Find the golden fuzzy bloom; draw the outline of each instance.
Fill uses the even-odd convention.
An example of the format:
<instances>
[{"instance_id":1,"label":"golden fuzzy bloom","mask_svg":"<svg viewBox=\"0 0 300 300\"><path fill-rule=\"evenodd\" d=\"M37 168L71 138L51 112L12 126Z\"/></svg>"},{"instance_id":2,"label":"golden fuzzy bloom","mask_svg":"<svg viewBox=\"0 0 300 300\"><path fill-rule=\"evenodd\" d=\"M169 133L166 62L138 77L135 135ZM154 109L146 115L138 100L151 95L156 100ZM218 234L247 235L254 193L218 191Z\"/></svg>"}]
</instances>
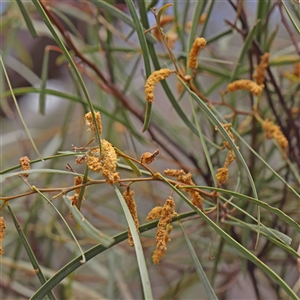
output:
<instances>
[{"instance_id":1,"label":"golden fuzzy bloom","mask_svg":"<svg viewBox=\"0 0 300 300\"><path fill-rule=\"evenodd\" d=\"M117 155L111 143L103 139L102 140L102 149L103 165L103 169L107 170L111 172L115 172L116 171L117 163L118 160Z\"/></svg>"},{"instance_id":2,"label":"golden fuzzy bloom","mask_svg":"<svg viewBox=\"0 0 300 300\"><path fill-rule=\"evenodd\" d=\"M155 207L149 212L147 217L146 218L147 222L148 221L155 219L160 218L163 210L163 207L162 206L159 206Z\"/></svg>"},{"instance_id":3,"label":"golden fuzzy bloom","mask_svg":"<svg viewBox=\"0 0 300 300\"><path fill-rule=\"evenodd\" d=\"M148 102L153 103L154 99L154 90L156 85L159 81L163 80L169 76L174 71L172 71L169 69L162 69L152 73L148 78L145 85L145 91L146 99Z\"/></svg>"},{"instance_id":4,"label":"golden fuzzy bloom","mask_svg":"<svg viewBox=\"0 0 300 300\"><path fill-rule=\"evenodd\" d=\"M287 149L288 145L288 141L284 135L283 134L279 126L275 124L270 120L265 120L262 125L263 129L265 133L265 138L268 139L275 139L280 146L283 150Z\"/></svg>"},{"instance_id":5,"label":"golden fuzzy bloom","mask_svg":"<svg viewBox=\"0 0 300 300\"><path fill-rule=\"evenodd\" d=\"M134 191L132 190L125 190L123 194L123 196L126 202L133 219L134 220L137 232L139 232L139 224L137 211L136 204L134 198ZM129 228L128 229L128 241L130 245L130 246L134 246L134 244L131 232Z\"/></svg>"},{"instance_id":6,"label":"golden fuzzy bloom","mask_svg":"<svg viewBox=\"0 0 300 300\"><path fill-rule=\"evenodd\" d=\"M111 184L112 184L119 180L119 176L117 172L116 174L117 160L118 160L117 155L112 145L107 141L103 139L101 140L102 148L102 155L100 158L100 152L99 148L94 149L88 152L86 156L86 163L89 169L93 171L99 173L102 169L102 176L107 180L105 181Z\"/></svg>"},{"instance_id":7,"label":"golden fuzzy bloom","mask_svg":"<svg viewBox=\"0 0 300 300\"><path fill-rule=\"evenodd\" d=\"M74 179L74 185L78 185L82 184L82 177L80 176L76 176ZM78 189L75 189L75 193L78 193L79 195L80 191L80 188L76 188Z\"/></svg>"},{"instance_id":8,"label":"golden fuzzy bloom","mask_svg":"<svg viewBox=\"0 0 300 300\"><path fill-rule=\"evenodd\" d=\"M91 111L90 113L89 111L85 116L86 127L87 126L89 127L88 130L88 131L92 131L94 135L95 134L97 133L96 129L92 115ZM99 112L95 112L96 121L97 123L98 129L100 136L102 133L102 125L100 112L98 111Z\"/></svg>"},{"instance_id":9,"label":"golden fuzzy bloom","mask_svg":"<svg viewBox=\"0 0 300 300\"><path fill-rule=\"evenodd\" d=\"M154 153L146 152L143 154L142 155L140 159L141 163L149 164L153 162L156 158L159 153L159 152L158 148Z\"/></svg>"},{"instance_id":10,"label":"golden fuzzy bloom","mask_svg":"<svg viewBox=\"0 0 300 300\"><path fill-rule=\"evenodd\" d=\"M164 169L164 174L171 177L177 177L183 175L185 175L185 172L182 170L170 169L166 169L165 171Z\"/></svg>"},{"instance_id":11,"label":"golden fuzzy bloom","mask_svg":"<svg viewBox=\"0 0 300 300\"><path fill-rule=\"evenodd\" d=\"M259 64L256 68L256 72L253 76L253 77L256 81L257 84L260 85L264 83L265 79L265 71L266 69L269 65L269 61L270 53L265 52L261 57L261 60Z\"/></svg>"},{"instance_id":12,"label":"golden fuzzy bloom","mask_svg":"<svg viewBox=\"0 0 300 300\"><path fill-rule=\"evenodd\" d=\"M188 61L188 67L191 68L197 68L198 64L198 57L197 57L200 50L204 48L206 45L206 40L203 38L196 38L190 51Z\"/></svg>"},{"instance_id":13,"label":"golden fuzzy bloom","mask_svg":"<svg viewBox=\"0 0 300 300\"><path fill-rule=\"evenodd\" d=\"M171 222L173 217L177 215L174 208L175 208L175 204L174 199L170 196L169 196L160 212L160 220L158 224L158 228L156 236L156 248L153 254L152 259L154 264L158 264L160 260L164 255L167 249L166 245L169 240L169 234L171 230L168 226L170 222Z\"/></svg>"},{"instance_id":14,"label":"golden fuzzy bloom","mask_svg":"<svg viewBox=\"0 0 300 300\"><path fill-rule=\"evenodd\" d=\"M99 148L95 149L94 149L88 152L85 159L86 159L86 163L89 169L95 172L99 173L102 169L102 162L100 158L100 152Z\"/></svg>"},{"instance_id":15,"label":"golden fuzzy bloom","mask_svg":"<svg viewBox=\"0 0 300 300\"><path fill-rule=\"evenodd\" d=\"M220 183L222 184L223 183L228 179L228 170L229 172L228 168L222 167L224 168L219 168L218 171L217 175L216 173L216 178L219 182Z\"/></svg>"},{"instance_id":16,"label":"golden fuzzy bloom","mask_svg":"<svg viewBox=\"0 0 300 300\"><path fill-rule=\"evenodd\" d=\"M160 26L162 27L169 23L173 22L174 20L174 16L170 15L165 15L161 17L160 22ZM158 41L162 41L163 39L159 30L157 27L155 27L153 33L153 34L157 39Z\"/></svg>"},{"instance_id":17,"label":"golden fuzzy bloom","mask_svg":"<svg viewBox=\"0 0 300 300\"><path fill-rule=\"evenodd\" d=\"M26 156L22 157L21 157L19 161L22 169L22 171L26 171L31 169L30 165L30 161L28 157ZM24 177L28 177L30 175L28 174L23 174Z\"/></svg>"},{"instance_id":18,"label":"golden fuzzy bloom","mask_svg":"<svg viewBox=\"0 0 300 300\"><path fill-rule=\"evenodd\" d=\"M1 257L4 253L4 251L2 247L2 242L5 236L6 223L3 217L0 217L0 255Z\"/></svg>"},{"instance_id":19,"label":"golden fuzzy bloom","mask_svg":"<svg viewBox=\"0 0 300 300\"><path fill-rule=\"evenodd\" d=\"M228 84L226 92L233 92L237 90L241 90L242 89L250 91L253 95L257 96L260 95L264 87L264 85L263 84L259 85L255 82L250 80L242 79L241 80L237 80L229 84Z\"/></svg>"}]
</instances>

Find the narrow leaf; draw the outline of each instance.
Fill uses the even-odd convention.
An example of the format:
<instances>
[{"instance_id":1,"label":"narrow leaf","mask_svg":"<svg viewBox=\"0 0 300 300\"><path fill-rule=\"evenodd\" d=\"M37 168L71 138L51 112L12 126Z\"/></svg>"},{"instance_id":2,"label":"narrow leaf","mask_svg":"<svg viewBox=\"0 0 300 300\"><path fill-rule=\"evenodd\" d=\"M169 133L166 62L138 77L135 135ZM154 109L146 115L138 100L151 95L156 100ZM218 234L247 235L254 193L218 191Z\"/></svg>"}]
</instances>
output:
<instances>
[{"instance_id":1,"label":"narrow leaf","mask_svg":"<svg viewBox=\"0 0 300 300\"><path fill-rule=\"evenodd\" d=\"M105 247L107 248L107 247L111 246L114 241L114 239L103 233L97 229L86 219L85 218L78 209L76 205L73 205L71 200L65 195L63 195L64 202L65 202L77 223L83 230L88 236L100 243Z\"/></svg>"},{"instance_id":2,"label":"narrow leaf","mask_svg":"<svg viewBox=\"0 0 300 300\"><path fill-rule=\"evenodd\" d=\"M201 283L203 286L209 299L213 300L217 300L218 299L208 279L200 262L190 241L181 224L179 222L180 229L181 229L187 245L190 253L192 257L194 262L194 266L201 282Z\"/></svg>"},{"instance_id":3,"label":"narrow leaf","mask_svg":"<svg viewBox=\"0 0 300 300\"><path fill-rule=\"evenodd\" d=\"M39 96L39 110L40 114L45 115L45 110L46 92L46 86L48 74L49 53L49 51L46 46L44 53L43 61L42 65L41 78L41 90Z\"/></svg>"},{"instance_id":4,"label":"narrow leaf","mask_svg":"<svg viewBox=\"0 0 300 300\"><path fill-rule=\"evenodd\" d=\"M153 299L151 287L149 278L148 271L144 255L142 246L140 240L139 235L136 229L134 221L127 205L122 195L116 185L113 186L119 200L123 210L130 229L133 238L139 269L143 288L144 294L145 299Z\"/></svg>"},{"instance_id":5,"label":"narrow leaf","mask_svg":"<svg viewBox=\"0 0 300 300\"><path fill-rule=\"evenodd\" d=\"M33 268L41 284L43 284L47 281L38 262L32 249L15 215L9 204L7 204L8 209L10 213L15 226L18 233L21 241L24 247L29 258ZM54 300L56 299L54 295L50 289L47 293L47 295L50 300Z\"/></svg>"},{"instance_id":6,"label":"narrow leaf","mask_svg":"<svg viewBox=\"0 0 300 300\"><path fill-rule=\"evenodd\" d=\"M36 38L38 36L33 25L31 18L28 14L24 5L22 1L23 0L16 0L17 4L18 5L22 15L25 21L26 25L28 29L28 30L33 38Z\"/></svg>"}]
</instances>

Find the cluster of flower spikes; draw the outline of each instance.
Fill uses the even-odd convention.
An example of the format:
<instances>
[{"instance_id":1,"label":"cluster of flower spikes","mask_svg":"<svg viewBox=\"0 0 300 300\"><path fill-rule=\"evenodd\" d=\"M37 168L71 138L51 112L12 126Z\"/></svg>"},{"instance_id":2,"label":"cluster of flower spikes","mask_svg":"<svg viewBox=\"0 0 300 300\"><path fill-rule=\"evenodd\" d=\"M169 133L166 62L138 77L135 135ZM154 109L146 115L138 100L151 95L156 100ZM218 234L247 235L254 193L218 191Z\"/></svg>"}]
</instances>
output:
<instances>
[{"instance_id":1,"label":"cluster of flower spikes","mask_svg":"<svg viewBox=\"0 0 300 300\"><path fill-rule=\"evenodd\" d=\"M145 84L144 90L145 92L146 99L149 103L153 103L154 99L154 92L156 84L170 76L172 73L176 73L176 71L175 70L165 69L159 69L161 70L154 71L148 78ZM196 38L190 51L188 59L188 67L193 69L197 68L198 64L198 60L197 57L199 53L199 51L205 47L206 45L206 41L205 39L201 37L202 38L197 37L199 38Z\"/></svg>"},{"instance_id":2,"label":"cluster of flower spikes","mask_svg":"<svg viewBox=\"0 0 300 300\"><path fill-rule=\"evenodd\" d=\"M89 169L93 171L98 173L102 170L102 176L106 179L106 183L113 184L120 179L119 175L116 171L118 158L115 150L111 143L110 143L104 139L101 139L102 152L100 156L100 149L101 148L97 147L87 152L85 159L87 165ZM86 124L89 128L88 130L96 134L96 127L93 120L91 112L90 112L85 115ZM101 121L100 112L95 113L99 134L103 133L102 132L102 126Z\"/></svg>"}]
</instances>

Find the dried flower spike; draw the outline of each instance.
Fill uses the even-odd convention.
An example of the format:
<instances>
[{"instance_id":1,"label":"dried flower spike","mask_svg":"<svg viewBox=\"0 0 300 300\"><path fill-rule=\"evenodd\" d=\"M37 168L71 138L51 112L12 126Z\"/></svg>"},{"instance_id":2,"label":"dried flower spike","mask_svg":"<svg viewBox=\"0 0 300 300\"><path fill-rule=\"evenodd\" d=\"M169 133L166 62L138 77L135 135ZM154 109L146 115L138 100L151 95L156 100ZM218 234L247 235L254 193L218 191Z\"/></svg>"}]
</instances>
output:
<instances>
[{"instance_id":1,"label":"dried flower spike","mask_svg":"<svg viewBox=\"0 0 300 300\"><path fill-rule=\"evenodd\" d=\"M265 132L265 138L268 139L275 139L280 146L283 150L287 149L288 145L289 145L288 141L282 132L279 126L275 124L270 120L265 120L262 125L263 128Z\"/></svg>"},{"instance_id":2,"label":"dried flower spike","mask_svg":"<svg viewBox=\"0 0 300 300\"><path fill-rule=\"evenodd\" d=\"M96 129L92 115L91 111L90 113L89 111L85 116L86 127L87 126L89 127L88 130L88 131L92 131L94 135L95 134L97 133ZM102 125L100 112L98 111L99 112L95 112L95 116L98 128L99 133L101 136L102 132Z\"/></svg>"},{"instance_id":3,"label":"dried flower spike","mask_svg":"<svg viewBox=\"0 0 300 300\"><path fill-rule=\"evenodd\" d=\"M83 181L81 176L76 176L74 179L74 185L78 185L82 184L82 180ZM80 192L80 188L76 188L78 189L75 189L75 192L79 194Z\"/></svg>"},{"instance_id":4,"label":"dried flower spike","mask_svg":"<svg viewBox=\"0 0 300 300\"><path fill-rule=\"evenodd\" d=\"M6 223L3 217L0 217L0 255L1 257L4 253L3 247L2 246L2 242L5 236Z\"/></svg>"},{"instance_id":5,"label":"dried flower spike","mask_svg":"<svg viewBox=\"0 0 300 300\"><path fill-rule=\"evenodd\" d=\"M158 148L154 153L146 152L143 154L142 155L140 159L141 163L149 164L153 162L156 158L159 153L159 152Z\"/></svg>"},{"instance_id":6,"label":"dried flower spike","mask_svg":"<svg viewBox=\"0 0 300 300\"><path fill-rule=\"evenodd\" d=\"M226 92L233 92L237 90L241 90L242 89L250 91L253 95L257 96L260 95L264 87L264 85L263 84L259 85L255 82L250 80L242 79L241 80L237 80L229 84L228 84Z\"/></svg>"},{"instance_id":7,"label":"dried flower spike","mask_svg":"<svg viewBox=\"0 0 300 300\"><path fill-rule=\"evenodd\" d=\"M168 226L170 222L171 222L173 217L177 215L174 208L175 208L175 204L174 200L170 195L169 197L162 208L160 206L160 220L158 224L158 228L156 236L156 248L153 254L152 259L154 264L158 264L160 260L164 255L165 254L167 249L166 245L169 240L170 240L169 235L172 229L172 227ZM147 220L149 216L151 212L148 215Z\"/></svg>"},{"instance_id":8,"label":"dried flower spike","mask_svg":"<svg viewBox=\"0 0 300 300\"><path fill-rule=\"evenodd\" d=\"M132 190L125 190L123 194L123 196L126 202L133 219L136 227L137 232L139 232L139 224L137 210L136 204L134 198L134 191ZM134 246L133 237L132 239L132 234L129 228L128 229L128 241L130 245L130 246Z\"/></svg>"},{"instance_id":9,"label":"dried flower spike","mask_svg":"<svg viewBox=\"0 0 300 300\"><path fill-rule=\"evenodd\" d=\"M256 72L253 76L253 77L256 81L257 84L260 85L264 83L265 79L265 73L266 67L267 69L269 65L269 61L270 53L265 52L261 57L261 60L259 64L256 68Z\"/></svg>"},{"instance_id":10,"label":"dried flower spike","mask_svg":"<svg viewBox=\"0 0 300 300\"><path fill-rule=\"evenodd\" d=\"M190 51L188 61L188 67L191 68L197 68L198 64L198 54L200 50L206 46L206 40L203 38L196 38Z\"/></svg>"},{"instance_id":11,"label":"dried flower spike","mask_svg":"<svg viewBox=\"0 0 300 300\"><path fill-rule=\"evenodd\" d=\"M169 76L170 76L170 74L174 72L169 69L162 69L152 73L148 78L145 85L145 90L146 100L151 103L153 103L154 99L154 90L156 85L159 81L163 80Z\"/></svg>"},{"instance_id":12,"label":"dried flower spike","mask_svg":"<svg viewBox=\"0 0 300 300\"><path fill-rule=\"evenodd\" d=\"M20 161L20 166L21 164L22 171L26 171L31 169L30 165L30 161L28 157L26 156L22 157L21 157L19 161ZM24 177L28 177L30 175L28 174L23 174Z\"/></svg>"}]
</instances>

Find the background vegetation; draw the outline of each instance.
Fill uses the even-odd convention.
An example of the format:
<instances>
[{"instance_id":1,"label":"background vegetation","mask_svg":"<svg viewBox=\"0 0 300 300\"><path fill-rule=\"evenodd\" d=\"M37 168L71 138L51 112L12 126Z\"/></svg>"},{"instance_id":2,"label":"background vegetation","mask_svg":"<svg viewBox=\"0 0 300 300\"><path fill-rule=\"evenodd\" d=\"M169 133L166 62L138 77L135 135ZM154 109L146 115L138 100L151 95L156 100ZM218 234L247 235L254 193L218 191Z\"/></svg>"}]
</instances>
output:
<instances>
[{"instance_id":1,"label":"background vegetation","mask_svg":"<svg viewBox=\"0 0 300 300\"><path fill-rule=\"evenodd\" d=\"M5 236L2 242L4 254L1 258L1 299L56 299L207 299L297 299L299 295L299 231L300 135L299 86L300 82L299 5L296 1L133 1L62 1L18 1L1 3L1 205L1 215L6 222ZM102 176L74 162L86 152L83 148L94 136L86 130L84 114L92 110L101 112L103 128L102 137L119 149L118 171L121 179L114 185L106 184ZM170 194L174 198L178 215L174 217L167 251L157 266L152 263L157 221L145 221L149 211L157 205L163 205ZM257 96L245 90L224 93L228 84L238 79L253 80L263 53L271 53L265 70L263 92ZM135 247L130 247L127 241L127 227L134 229L133 220L122 195L128 182L134 192L140 226L140 236L132 229ZM178 71L156 85L154 103L145 103L144 84L153 71L165 68L174 70ZM187 65L188 55L196 37L205 37L207 44L198 56L198 68L190 69ZM195 187L189 189L164 173L165 169L180 169L191 173ZM86 185L80 185L81 200L85 190L85 200L76 209L64 194L74 194L74 173L84 178ZM221 182L216 176L230 150L237 158L230 164L228 180ZM267 136L262 124L271 119L278 127L274 127L289 144L283 148L275 134ZM153 153L158 148L160 153L151 165L138 164L143 152ZM203 196L203 206L195 207L190 200L191 190ZM19 158L26 156L31 160L31 171L21 171ZM162 33L155 29L147 30L161 22ZM232 123L230 131L222 125ZM163 23L164 16L169 16L169 22Z\"/></svg>"}]
</instances>

